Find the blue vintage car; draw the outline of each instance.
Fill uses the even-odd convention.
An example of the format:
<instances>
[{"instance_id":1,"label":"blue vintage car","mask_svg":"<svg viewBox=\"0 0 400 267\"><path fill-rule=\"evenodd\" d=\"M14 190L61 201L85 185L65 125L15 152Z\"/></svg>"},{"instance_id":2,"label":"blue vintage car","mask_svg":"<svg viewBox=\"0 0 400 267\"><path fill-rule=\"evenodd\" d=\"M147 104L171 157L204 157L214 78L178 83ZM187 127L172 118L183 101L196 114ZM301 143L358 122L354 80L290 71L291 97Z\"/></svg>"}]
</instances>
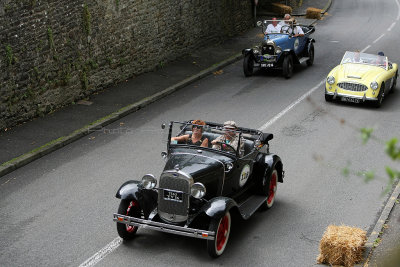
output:
<instances>
[{"instance_id":1,"label":"blue vintage car","mask_svg":"<svg viewBox=\"0 0 400 267\"><path fill-rule=\"evenodd\" d=\"M309 66L313 65L314 57L314 46L315 40L309 37L315 30L314 26L297 25L290 21L263 20L265 21L258 21L257 26L261 27L264 34L264 37L261 45L251 48L245 49L241 52L244 56L243 69L246 77L252 76L255 70L260 69L282 69L284 78L288 78L292 77L294 64L300 64L304 62ZM275 24L280 23L284 26L277 25L271 33L270 28L266 26L273 23Z\"/></svg>"}]
</instances>

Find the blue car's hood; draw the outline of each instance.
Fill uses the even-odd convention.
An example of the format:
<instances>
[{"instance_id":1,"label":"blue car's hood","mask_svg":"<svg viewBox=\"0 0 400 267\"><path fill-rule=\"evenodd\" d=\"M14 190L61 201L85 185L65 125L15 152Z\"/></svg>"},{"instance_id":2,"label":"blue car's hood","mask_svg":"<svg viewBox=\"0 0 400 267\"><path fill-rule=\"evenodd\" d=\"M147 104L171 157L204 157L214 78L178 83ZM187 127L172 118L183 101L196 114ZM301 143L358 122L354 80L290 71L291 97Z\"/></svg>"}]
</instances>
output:
<instances>
[{"instance_id":1,"label":"blue car's hood","mask_svg":"<svg viewBox=\"0 0 400 267\"><path fill-rule=\"evenodd\" d=\"M283 43L286 43L289 38L290 37L286 34L269 34L268 36L271 41L275 41L273 42L278 46L282 46ZM264 39L265 42L268 39L267 36Z\"/></svg>"}]
</instances>

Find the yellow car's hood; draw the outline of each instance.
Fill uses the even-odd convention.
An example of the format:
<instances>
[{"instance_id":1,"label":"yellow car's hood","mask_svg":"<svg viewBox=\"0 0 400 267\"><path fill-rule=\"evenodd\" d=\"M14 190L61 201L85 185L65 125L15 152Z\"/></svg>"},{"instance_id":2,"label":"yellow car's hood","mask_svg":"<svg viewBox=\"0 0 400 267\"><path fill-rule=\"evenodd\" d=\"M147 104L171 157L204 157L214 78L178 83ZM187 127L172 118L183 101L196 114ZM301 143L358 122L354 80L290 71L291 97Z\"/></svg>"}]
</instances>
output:
<instances>
[{"instance_id":1,"label":"yellow car's hood","mask_svg":"<svg viewBox=\"0 0 400 267\"><path fill-rule=\"evenodd\" d=\"M343 64L338 66L336 74L337 80L338 81L348 81L350 80L357 81L360 83L364 83L376 81L381 74L385 72L383 68L375 66L360 64L346 63L348 64Z\"/></svg>"}]
</instances>

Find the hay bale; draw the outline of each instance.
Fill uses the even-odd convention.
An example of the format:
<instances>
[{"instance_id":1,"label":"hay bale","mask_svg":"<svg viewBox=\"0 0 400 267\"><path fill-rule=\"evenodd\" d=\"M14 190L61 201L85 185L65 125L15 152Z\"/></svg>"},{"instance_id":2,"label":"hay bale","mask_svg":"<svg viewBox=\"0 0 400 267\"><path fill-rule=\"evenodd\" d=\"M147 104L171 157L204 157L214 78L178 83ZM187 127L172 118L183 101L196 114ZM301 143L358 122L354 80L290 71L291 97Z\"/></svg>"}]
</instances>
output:
<instances>
[{"instance_id":1,"label":"hay bale","mask_svg":"<svg viewBox=\"0 0 400 267\"><path fill-rule=\"evenodd\" d=\"M281 16L284 16L286 14L292 14L292 8L289 6L279 3L272 3L272 11L277 14Z\"/></svg>"},{"instance_id":2,"label":"hay bale","mask_svg":"<svg viewBox=\"0 0 400 267\"><path fill-rule=\"evenodd\" d=\"M343 265L347 267L354 266L355 263L359 263L363 258L364 245L367 239L366 235L366 231L359 228L351 227L342 225L342 226L329 225L326 230L320 242L319 250L320 254L317 258L317 263L325 263L333 265Z\"/></svg>"},{"instance_id":3,"label":"hay bale","mask_svg":"<svg viewBox=\"0 0 400 267\"><path fill-rule=\"evenodd\" d=\"M311 19L316 19L320 20L321 18L321 14L322 10L320 9L309 7L308 9L307 7L306 14L306 18Z\"/></svg>"}]
</instances>

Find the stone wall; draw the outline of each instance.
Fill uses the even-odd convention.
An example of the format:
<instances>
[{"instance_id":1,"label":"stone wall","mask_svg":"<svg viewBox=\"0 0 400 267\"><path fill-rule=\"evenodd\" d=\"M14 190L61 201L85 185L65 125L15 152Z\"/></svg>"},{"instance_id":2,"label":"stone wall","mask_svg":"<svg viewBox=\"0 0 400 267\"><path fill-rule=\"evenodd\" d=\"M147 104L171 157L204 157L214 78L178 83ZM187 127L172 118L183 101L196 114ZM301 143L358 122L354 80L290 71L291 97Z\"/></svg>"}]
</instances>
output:
<instances>
[{"instance_id":1,"label":"stone wall","mask_svg":"<svg viewBox=\"0 0 400 267\"><path fill-rule=\"evenodd\" d=\"M251 0L67 0L1 0L0 5L0 130L36 116L42 115L62 106L67 105L94 92L165 64L192 50L243 32L252 26Z\"/></svg>"}]
</instances>

